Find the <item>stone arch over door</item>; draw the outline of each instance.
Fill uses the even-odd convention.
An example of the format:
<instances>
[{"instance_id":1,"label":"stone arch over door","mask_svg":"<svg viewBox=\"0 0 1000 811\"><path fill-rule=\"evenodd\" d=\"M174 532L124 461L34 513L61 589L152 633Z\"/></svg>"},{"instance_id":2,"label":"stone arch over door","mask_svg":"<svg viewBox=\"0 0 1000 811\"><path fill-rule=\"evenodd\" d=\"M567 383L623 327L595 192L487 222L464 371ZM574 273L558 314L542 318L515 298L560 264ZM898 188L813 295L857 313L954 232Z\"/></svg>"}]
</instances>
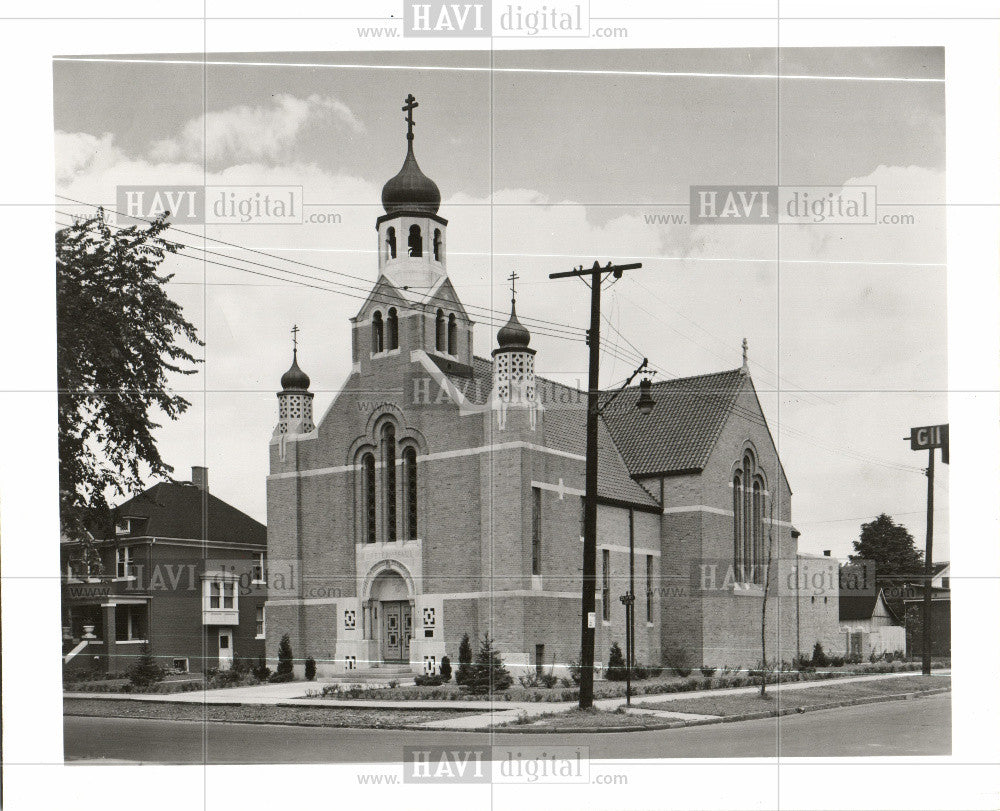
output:
<instances>
[{"instance_id":1,"label":"stone arch over door","mask_svg":"<svg viewBox=\"0 0 1000 811\"><path fill-rule=\"evenodd\" d=\"M365 577L362 593L365 636L371 641L375 659L380 662L409 662L414 624L413 620L415 592L413 579L406 566L394 560L382 560L374 565Z\"/></svg>"}]
</instances>

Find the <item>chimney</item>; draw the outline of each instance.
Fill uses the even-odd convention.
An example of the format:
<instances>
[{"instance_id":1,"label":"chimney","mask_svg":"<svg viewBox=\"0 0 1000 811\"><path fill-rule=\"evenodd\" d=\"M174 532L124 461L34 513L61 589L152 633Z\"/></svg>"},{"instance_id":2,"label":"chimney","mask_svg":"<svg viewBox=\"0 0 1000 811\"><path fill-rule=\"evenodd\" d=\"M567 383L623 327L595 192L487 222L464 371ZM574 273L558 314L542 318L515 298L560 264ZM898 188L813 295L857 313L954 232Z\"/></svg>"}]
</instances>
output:
<instances>
[{"instance_id":1,"label":"chimney","mask_svg":"<svg viewBox=\"0 0 1000 811\"><path fill-rule=\"evenodd\" d=\"M823 553L824 556L829 557L831 556L831 550L827 549L829 550L824 550Z\"/></svg>"},{"instance_id":2,"label":"chimney","mask_svg":"<svg viewBox=\"0 0 1000 811\"><path fill-rule=\"evenodd\" d=\"M209 488L208 483L208 468L201 466L192 466L192 471L191 480L192 484L204 492L208 492Z\"/></svg>"}]
</instances>

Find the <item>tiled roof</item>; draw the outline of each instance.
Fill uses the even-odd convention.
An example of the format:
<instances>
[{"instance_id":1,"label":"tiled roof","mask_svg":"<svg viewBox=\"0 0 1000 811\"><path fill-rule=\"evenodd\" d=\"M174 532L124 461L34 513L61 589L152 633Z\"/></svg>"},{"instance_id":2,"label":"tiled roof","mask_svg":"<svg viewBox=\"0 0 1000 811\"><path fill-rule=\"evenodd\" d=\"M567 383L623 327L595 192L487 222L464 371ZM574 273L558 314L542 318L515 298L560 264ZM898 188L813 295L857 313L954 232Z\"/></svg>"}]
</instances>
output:
<instances>
[{"instance_id":1,"label":"tiled roof","mask_svg":"<svg viewBox=\"0 0 1000 811\"><path fill-rule=\"evenodd\" d=\"M702 470L725 422L733 409L745 378L740 369L658 382L653 384L651 392L655 404L650 415L641 415L635 405L639 395L638 387L629 387L604 411L604 419L632 477Z\"/></svg>"},{"instance_id":2,"label":"tiled roof","mask_svg":"<svg viewBox=\"0 0 1000 811\"><path fill-rule=\"evenodd\" d=\"M206 540L210 541L266 545L267 531L264 525L210 493L206 494L191 483L158 483L116 508L115 519L134 518L144 519L135 535L169 538Z\"/></svg>"}]
</instances>

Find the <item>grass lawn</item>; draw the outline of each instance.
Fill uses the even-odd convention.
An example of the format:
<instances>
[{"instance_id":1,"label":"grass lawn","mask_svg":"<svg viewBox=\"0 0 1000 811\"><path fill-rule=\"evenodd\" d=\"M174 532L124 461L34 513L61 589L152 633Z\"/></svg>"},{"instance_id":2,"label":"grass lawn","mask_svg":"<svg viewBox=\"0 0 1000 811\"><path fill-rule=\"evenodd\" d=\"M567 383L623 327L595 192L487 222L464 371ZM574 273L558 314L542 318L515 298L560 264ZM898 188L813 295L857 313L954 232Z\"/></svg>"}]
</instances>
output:
<instances>
[{"instance_id":1,"label":"grass lawn","mask_svg":"<svg viewBox=\"0 0 1000 811\"><path fill-rule=\"evenodd\" d=\"M662 718L647 714L640 715L621 712L592 709L585 710L573 709L573 710L526 718L494 726L498 730L507 727L516 727L524 729L542 728L548 730L571 730L584 729L593 730L626 728L643 729L655 729L664 727L669 723Z\"/></svg>"},{"instance_id":2,"label":"grass lawn","mask_svg":"<svg viewBox=\"0 0 1000 811\"><path fill-rule=\"evenodd\" d=\"M404 710L394 709L302 707L255 705L230 706L166 703L122 700L80 699L64 699L64 715L139 718L170 720L241 722L251 721L265 723L339 727L396 727L455 717L465 714L460 710L410 709Z\"/></svg>"},{"instance_id":3,"label":"grass lawn","mask_svg":"<svg viewBox=\"0 0 1000 811\"><path fill-rule=\"evenodd\" d=\"M841 684L832 683L814 687L795 689L781 689L769 685L766 697L762 698L758 693L683 699L637 705L647 709L657 709L678 712L722 716L741 715L764 712L775 712L799 707L806 708L842 701L880 697L931 689L950 688L951 676L917 676Z\"/></svg>"}]
</instances>

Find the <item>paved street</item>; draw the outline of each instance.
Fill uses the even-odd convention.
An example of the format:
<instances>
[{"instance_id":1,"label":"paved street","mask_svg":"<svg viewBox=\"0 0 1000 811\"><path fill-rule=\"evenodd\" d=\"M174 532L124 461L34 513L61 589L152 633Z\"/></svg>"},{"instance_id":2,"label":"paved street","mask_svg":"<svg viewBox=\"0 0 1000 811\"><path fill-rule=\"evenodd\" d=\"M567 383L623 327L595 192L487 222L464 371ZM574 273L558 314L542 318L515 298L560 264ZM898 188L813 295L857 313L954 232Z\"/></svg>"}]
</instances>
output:
<instances>
[{"instance_id":1,"label":"paved street","mask_svg":"<svg viewBox=\"0 0 1000 811\"><path fill-rule=\"evenodd\" d=\"M413 745L512 743L523 745L587 745L592 758L755 757L778 755L778 746L783 757L812 756L857 757L899 755L946 755L951 751L951 693L926 698L857 706L754 721L644 732L564 735L501 734L330 728L75 717L64 718L66 760L100 760L187 763L247 763L386 762L400 759L402 747Z\"/></svg>"}]
</instances>

